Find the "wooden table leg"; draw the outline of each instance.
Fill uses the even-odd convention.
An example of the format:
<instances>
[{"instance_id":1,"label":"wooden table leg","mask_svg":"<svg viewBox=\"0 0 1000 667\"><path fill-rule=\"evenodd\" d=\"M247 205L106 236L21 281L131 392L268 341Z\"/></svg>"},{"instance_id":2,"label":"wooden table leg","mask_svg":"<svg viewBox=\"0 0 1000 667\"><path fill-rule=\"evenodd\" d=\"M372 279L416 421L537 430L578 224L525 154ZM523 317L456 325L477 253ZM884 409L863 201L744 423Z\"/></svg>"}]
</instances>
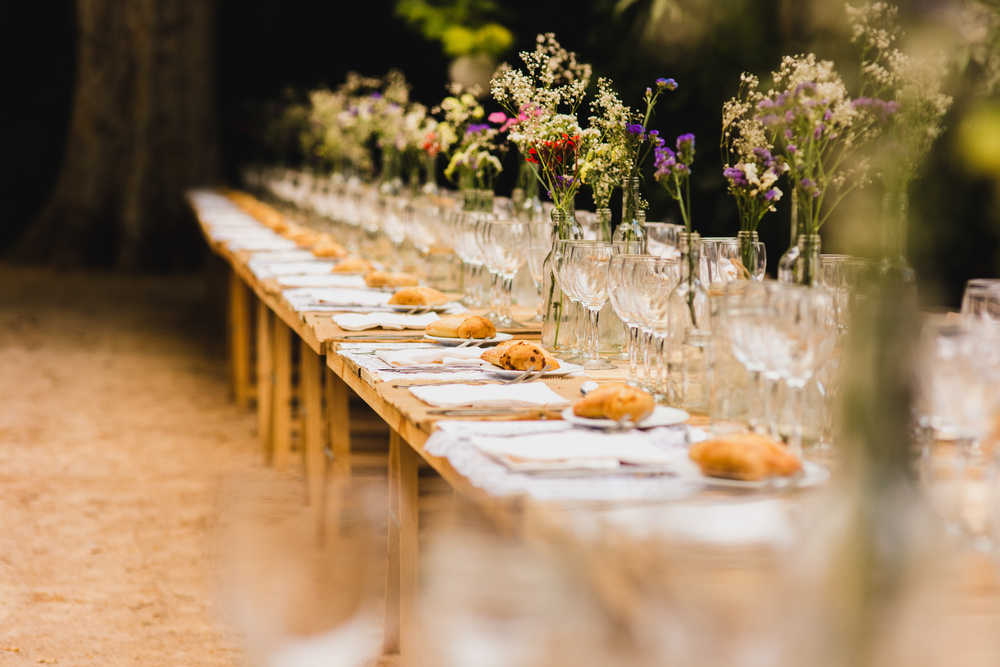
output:
<instances>
[{"instance_id":1,"label":"wooden table leg","mask_svg":"<svg viewBox=\"0 0 1000 667\"><path fill-rule=\"evenodd\" d=\"M318 510L322 507L326 461L323 449L323 432L322 391L322 370L326 367L325 358L318 355L302 340L300 348L300 394L302 419L303 423L304 463L306 475L307 495L310 506Z\"/></svg>"},{"instance_id":2,"label":"wooden table leg","mask_svg":"<svg viewBox=\"0 0 1000 667\"><path fill-rule=\"evenodd\" d=\"M349 479L352 473L351 462L351 441L349 407L349 399L352 391L346 383L327 366L326 371L326 403L327 425L330 454L332 458L332 475L334 479L342 481Z\"/></svg>"},{"instance_id":3,"label":"wooden table leg","mask_svg":"<svg viewBox=\"0 0 1000 667\"><path fill-rule=\"evenodd\" d=\"M251 370L250 366L252 338L251 325L251 305L253 297L249 288L233 270L230 274L229 289L229 314L228 333L232 390L237 405L245 409L249 406L251 391Z\"/></svg>"},{"instance_id":4,"label":"wooden table leg","mask_svg":"<svg viewBox=\"0 0 1000 667\"><path fill-rule=\"evenodd\" d=\"M293 331L278 317L274 317L273 342L274 389L273 394L274 399L272 424L273 432L273 446L272 462L277 470L287 470L291 459L291 444L292 410L291 394L292 388L292 343Z\"/></svg>"},{"instance_id":5,"label":"wooden table leg","mask_svg":"<svg viewBox=\"0 0 1000 667\"><path fill-rule=\"evenodd\" d=\"M419 664L418 621L416 608L418 579L418 530L419 526L418 495L418 480L419 456L393 429L390 435L389 466L389 501L388 560L386 585L385 628L383 651L387 654L398 653L403 667Z\"/></svg>"},{"instance_id":6,"label":"wooden table leg","mask_svg":"<svg viewBox=\"0 0 1000 667\"><path fill-rule=\"evenodd\" d=\"M274 365L273 348L274 314L262 300L258 300L257 307L257 398L258 432L266 459L273 457L273 418Z\"/></svg>"}]
</instances>

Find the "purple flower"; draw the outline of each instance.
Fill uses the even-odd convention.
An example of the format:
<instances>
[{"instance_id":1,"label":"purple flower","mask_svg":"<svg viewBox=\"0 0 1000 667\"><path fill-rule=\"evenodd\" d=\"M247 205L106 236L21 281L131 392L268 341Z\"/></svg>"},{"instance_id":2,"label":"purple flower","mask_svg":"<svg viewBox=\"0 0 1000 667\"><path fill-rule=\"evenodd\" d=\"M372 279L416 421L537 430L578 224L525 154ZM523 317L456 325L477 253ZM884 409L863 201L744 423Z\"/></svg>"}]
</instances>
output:
<instances>
[{"instance_id":1,"label":"purple flower","mask_svg":"<svg viewBox=\"0 0 1000 667\"><path fill-rule=\"evenodd\" d=\"M804 193L809 194L814 198L820 197L821 192L818 186L809 178L804 178L799 183L799 187Z\"/></svg>"},{"instance_id":2,"label":"purple flower","mask_svg":"<svg viewBox=\"0 0 1000 667\"><path fill-rule=\"evenodd\" d=\"M790 155L794 155L798 152L798 147L794 144L787 144L786 149L786 150Z\"/></svg>"},{"instance_id":3,"label":"purple flower","mask_svg":"<svg viewBox=\"0 0 1000 667\"><path fill-rule=\"evenodd\" d=\"M826 128L826 125L820 122L815 129L813 135L815 140L819 140L822 136Z\"/></svg>"},{"instance_id":4,"label":"purple flower","mask_svg":"<svg viewBox=\"0 0 1000 667\"><path fill-rule=\"evenodd\" d=\"M731 181L732 185L736 187L746 186L748 183L745 174L742 169L735 167L724 168L724 176Z\"/></svg>"},{"instance_id":5,"label":"purple flower","mask_svg":"<svg viewBox=\"0 0 1000 667\"><path fill-rule=\"evenodd\" d=\"M469 135L487 131L491 128L486 124L470 124L466 129L466 135Z\"/></svg>"},{"instance_id":6,"label":"purple flower","mask_svg":"<svg viewBox=\"0 0 1000 667\"><path fill-rule=\"evenodd\" d=\"M852 101L852 104L855 109L866 111L881 122L886 122L889 116L898 110L898 103L894 101L885 101L878 98L860 97Z\"/></svg>"},{"instance_id":7,"label":"purple flower","mask_svg":"<svg viewBox=\"0 0 1000 667\"><path fill-rule=\"evenodd\" d=\"M380 99L384 96L380 92L376 91L371 93L370 96L373 99Z\"/></svg>"},{"instance_id":8,"label":"purple flower","mask_svg":"<svg viewBox=\"0 0 1000 667\"><path fill-rule=\"evenodd\" d=\"M695 135L690 133L679 135L676 141L677 154L679 163L689 164L694 160L695 144Z\"/></svg>"},{"instance_id":9,"label":"purple flower","mask_svg":"<svg viewBox=\"0 0 1000 667\"><path fill-rule=\"evenodd\" d=\"M780 196L780 192L777 188L773 188L764 193L764 198L768 201L773 201Z\"/></svg>"},{"instance_id":10,"label":"purple flower","mask_svg":"<svg viewBox=\"0 0 1000 667\"><path fill-rule=\"evenodd\" d=\"M660 136L658 130L651 130L648 134L648 138L654 147L664 145L664 140Z\"/></svg>"},{"instance_id":11,"label":"purple flower","mask_svg":"<svg viewBox=\"0 0 1000 667\"><path fill-rule=\"evenodd\" d=\"M644 138L645 128L640 124L628 124L626 127L626 131L630 134L636 136L641 140Z\"/></svg>"},{"instance_id":12,"label":"purple flower","mask_svg":"<svg viewBox=\"0 0 1000 667\"><path fill-rule=\"evenodd\" d=\"M656 84L659 89L664 89L672 91L676 89L678 85L676 81L671 78L667 79L661 78L656 79Z\"/></svg>"}]
</instances>

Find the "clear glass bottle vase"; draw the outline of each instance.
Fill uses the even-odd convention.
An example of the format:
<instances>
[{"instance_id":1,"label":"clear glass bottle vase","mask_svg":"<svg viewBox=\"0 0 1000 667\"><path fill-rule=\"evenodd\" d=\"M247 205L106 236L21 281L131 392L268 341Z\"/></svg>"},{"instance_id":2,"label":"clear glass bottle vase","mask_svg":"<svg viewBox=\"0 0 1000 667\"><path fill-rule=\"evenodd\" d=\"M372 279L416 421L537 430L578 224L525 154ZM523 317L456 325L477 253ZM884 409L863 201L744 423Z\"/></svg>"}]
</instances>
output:
<instances>
[{"instance_id":1,"label":"clear glass bottle vase","mask_svg":"<svg viewBox=\"0 0 1000 667\"><path fill-rule=\"evenodd\" d=\"M737 241L739 258L742 268L739 272L740 278L750 280L755 278L758 262L758 235L756 231L739 231L737 235Z\"/></svg>"},{"instance_id":2,"label":"clear glass bottle vase","mask_svg":"<svg viewBox=\"0 0 1000 667\"><path fill-rule=\"evenodd\" d=\"M645 254L647 237L645 227L645 220L642 209L639 188L640 181L638 177L625 178L623 186L623 213L621 223L616 227L612 238L613 242L638 242L641 246L641 250L637 254Z\"/></svg>"},{"instance_id":3,"label":"clear glass bottle vase","mask_svg":"<svg viewBox=\"0 0 1000 667\"><path fill-rule=\"evenodd\" d=\"M575 217L575 209L571 206L567 208L553 208L551 214L553 228L552 235L552 247L544 260L542 270L542 287L545 300L541 337L542 347L549 350L566 349L573 344L574 324L575 315L569 297L564 295L555 276L554 246L556 240L575 239L583 239L583 230Z\"/></svg>"},{"instance_id":4,"label":"clear glass bottle vase","mask_svg":"<svg viewBox=\"0 0 1000 667\"><path fill-rule=\"evenodd\" d=\"M882 256L879 266L879 273L888 280L903 285L916 286L916 273L907 260L909 199L905 187L900 190L884 193L882 209L884 234Z\"/></svg>"},{"instance_id":5,"label":"clear glass bottle vase","mask_svg":"<svg viewBox=\"0 0 1000 667\"><path fill-rule=\"evenodd\" d=\"M708 293L699 277L700 249L700 236L696 233L681 233L678 244L681 253L680 280L669 296L668 311L669 326L665 353L670 381L668 387L667 399L670 404L680 407L695 415L708 415L711 392L713 359L711 306Z\"/></svg>"}]
</instances>

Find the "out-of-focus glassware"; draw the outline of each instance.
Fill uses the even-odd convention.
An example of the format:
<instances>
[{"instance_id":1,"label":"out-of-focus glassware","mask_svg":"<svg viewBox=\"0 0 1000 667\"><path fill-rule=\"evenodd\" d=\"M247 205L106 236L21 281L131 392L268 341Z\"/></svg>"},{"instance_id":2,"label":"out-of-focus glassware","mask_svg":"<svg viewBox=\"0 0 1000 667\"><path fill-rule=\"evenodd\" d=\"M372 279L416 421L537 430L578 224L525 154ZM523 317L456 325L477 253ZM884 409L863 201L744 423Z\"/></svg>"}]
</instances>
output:
<instances>
[{"instance_id":1,"label":"out-of-focus glassware","mask_svg":"<svg viewBox=\"0 0 1000 667\"><path fill-rule=\"evenodd\" d=\"M968 280L964 291L961 306L961 313L988 320L1000 321L1000 279L988 279L978 278Z\"/></svg>"},{"instance_id":2,"label":"out-of-focus glassware","mask_svg":"<svg viewBox=\"0 0 1000 667\"><path fill-rule=\"evenodd\" d=\"M670 402L694 415L708 415L712 377L712 333L711 310L708 293L700 278L701 256L700 236L696 233L685 233L679 238L681 278L669 296L669 340L667 346L668 369L670 380Z\"/></svg>"},{"instance_id":3,"label":"out-of-focus glassware","mask_svg":"<svg viewBox=\"0 0 1000 667\"><path fill-rule=\"evenodd\" d=\"M641 322L631 294L631 286L629 282L627 272L631 266L627 260L631 255L620 253L613 256L609 266L609 273L608 284L610 301L614 311L627 327L627 349L629 368L627 383L634 386L638 386L637 363L639 329Z\"/></svg>"},{"instance_id":4,"label":"out-of-focus glassware","mask_svg":"<svg viewBox=\"0 0 1000 667\"><path fill-rule=\"evenodd\" d=\"M796 456L802 457L802 436L804 416L803 394L806 383L827 359L835 346L837 331L833 293L824 287L808 287L774 282L769 287L766 325L768 329L767 364L779 374L788 388L793 409L791 431L787 443Z\"/></svg>"},{"instance_id":5,"label":"out-of-focus glassware","mask_svg":"<svg viewBox=\"0 0 1000 667\"><path fill-rule=\"evenodd\" d=\"M545 302L543 291L543 271L545 259L552 247L552 223L547 220L533 220L527 221L528 237L528 251L527 264L536 292L536 314L527 322L536 323L542 322Z\"/></svg>"},{"instance_id":6,"label":"out-of-focus glassware","mask_svg":"<svg viewBox=\"0 0 1000 667\"><path fill-rule=\"evenodd\" d=\"M647 342L644 351L644 383L658 401L667 401L669 397L668 377L664 368L673 351L669 348L672 342L668 340L670 298L681 277L680 260L644 255L628 255L626 261L627 277L634 308ZM657 370L655 380L652 373L654 364Z\"/></svg>"},{"instance_id":7,"label":"out-of-focus glassware","mask_svg":"<svg viewBox=\"0 0 1000 667\"><path fill-rule=\"evenodd\" d=\"M572 337L567 335L572 333L573 316L570 300L564 296L556 276L557 265L556 258L557 240L583 239L583 231L573 215L560 208L552 208L551 213L553 247L543 264L543 293L545 300L545 308L543 314L541 342L543 347L550 350L566 349L572 345Z\"/></svg>"}]
</instances>

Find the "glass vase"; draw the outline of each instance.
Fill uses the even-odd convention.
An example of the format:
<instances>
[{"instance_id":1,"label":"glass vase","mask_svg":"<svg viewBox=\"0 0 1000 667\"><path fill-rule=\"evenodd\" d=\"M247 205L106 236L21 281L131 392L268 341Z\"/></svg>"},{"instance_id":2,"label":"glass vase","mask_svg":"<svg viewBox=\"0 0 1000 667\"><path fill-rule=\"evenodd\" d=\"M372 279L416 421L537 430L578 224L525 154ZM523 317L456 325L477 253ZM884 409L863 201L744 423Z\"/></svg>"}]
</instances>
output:
<instances>
[{"instance_id":1,"label":"glass vase","mask_svg":"<svg viewBox=\"0 0 1000 667\"><path fill-rule=\"evenodd\" d=\"M737 235L737 240L739 259L742 266L739 272L740 279L745 279L749 280L754 278L758 264L758 235L756 231L739 231Z\"/></svg>"},{"instance_id":2,"label":"glass vase","mask_svg":"<svg viewBox=\"0 0 1000 667\"><path fill-rule=\"evenodd\" d=\"M884 235L882 257L878 271L889 280L900 285L916 286L916 274L907 259L908 225L908 214L909 202L908 195L904 188L900 191L884 193L882 210Z\"/></svg>"},{"instance_id":3,"label":"glass vase","mask_svg":"<svg viewBox=\"0 0 1000 667\"><path fill-rule=\"evenodd\" d=\"M700 234L686 232L680 235L679 244L681 255L681 279L668 298L668 332L665 352L669 382L667 397L668 402L684 409L694 415L709 415L712 378L712 316L709 295L699 276L700 252Z\"/></svg>"},{"instance_id":4,"label":"glass vase","mask_svg":"<svg viewBox=\"0 0 1000 667\"><path fill-rule=\"evenodd\" d=\"M782 264L779 268L779 281L809 286L822 284L821 257L821 237L817 234L800 234L797 240L794 253L787 253L782 259Z\"/></svg>"},{"instance_id":5,"label":"glass vase","mask_svg":"<svg viewBox=\"0 0 1000 667\"><path fill-rule=\"evenodd\" d=\"M639 177L631 177L626 179L623 185L623 211L622 220L614 232L613 241L617 243L624 242L639 242L641 249L637 254L645 254L647 250L645 225L640 202L639 187Z\"/></svg>"},{"instance_id":6,"label":"glass vase","mask_svg":"<svg viewBox=\"0 0 1000 667\"><path fill-rule=\"evenodd\" d=\"M570 307L571 303L569 298L563 294L554 273L555 267L554 248L549 251L543 263L542 274L543 293L545 297L541 337L542 347L552 351L569 348L573 343L572 336L576 309ZM575 216L575 210L571 206L567 208L553 208L551 214L553 247L556 240L583 239L583 231Z\"/></svg>"}]
</instances>

